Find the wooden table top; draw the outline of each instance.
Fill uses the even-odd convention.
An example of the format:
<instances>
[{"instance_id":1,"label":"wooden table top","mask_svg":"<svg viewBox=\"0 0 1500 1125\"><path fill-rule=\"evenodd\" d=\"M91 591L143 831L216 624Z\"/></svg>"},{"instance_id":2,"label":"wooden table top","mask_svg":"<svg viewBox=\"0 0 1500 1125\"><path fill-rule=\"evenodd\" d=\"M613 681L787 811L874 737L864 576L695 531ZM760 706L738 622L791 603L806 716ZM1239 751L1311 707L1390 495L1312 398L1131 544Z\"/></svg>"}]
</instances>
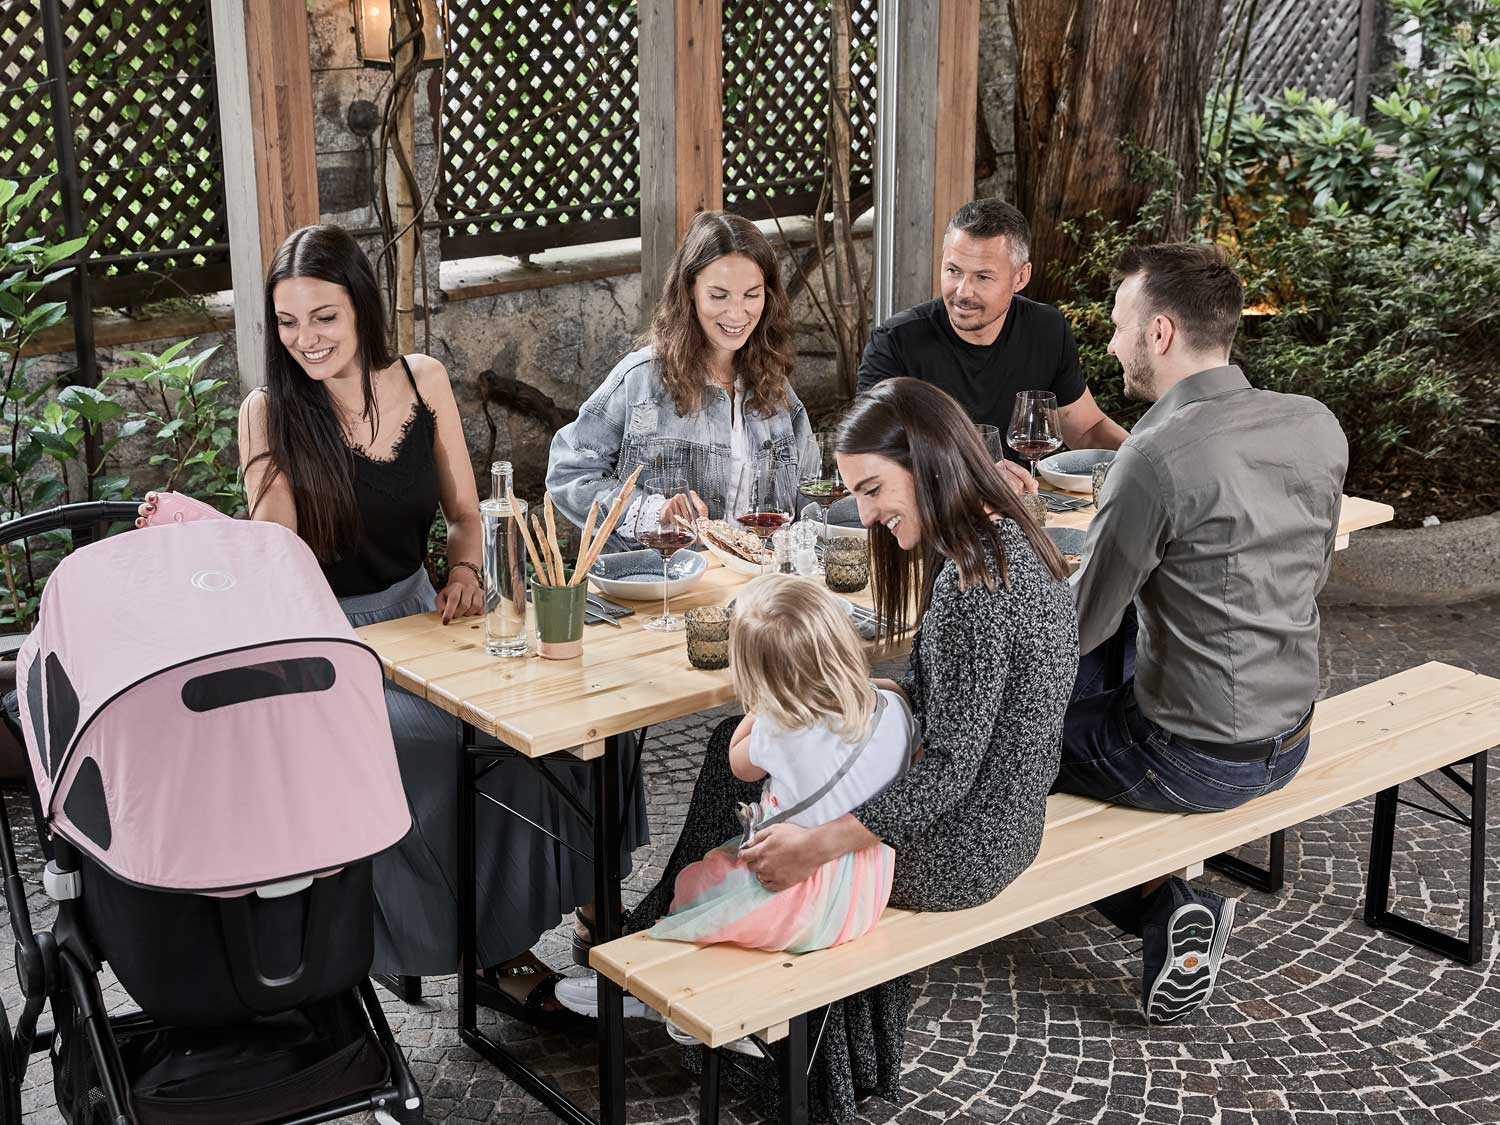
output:
<instances>
[{"instance_id":1,"label":"wooden table top","mask_svg":"<svg viewBox=\"0 0 1500 1125\"><path fill-rule=\"evenodd\" d=\"M642 621L660 614L660 600L630 603L636 615L619 619L620 629L600 624L585 625L583 655L570 660L544 660L534 654L521 658L490 657L483 648L483 618L465 619L443 626L437 614L416 615L358 629L359 636L375 650L391 680L528 756L539 757L734 701L729 670L701 671L688 664L684 632L662 633L644 629ZM674 614L696 606L726 604L749 579L710 560L711 565L698 585L669 601ZM858 604L870 606L869 588L848 598Z\"/></svg>"},{"instance_id":2,"label":"wooden table top","mask_svg":"<svg viewBox=\"0 0 1500 1125\"><path fill-rule=\"evenodd\" d=\"M417 615L361 628L357 634L376 651L392 681L528 756L539 757L599 741L608 736L667 721L734 701L729 671L700 671L688 665L684 632L660 633L644 629L641 623L659 612L658 602L635 602L636 615L620 619L619 630L600 624L585 626L583 655L567 661L491 657L484 651L482 618L463 619L444 627L436 614ZM670 600L674 614L696 606L726 604L747 578L713 564L694 589ZM1350 533L1391 520L1391 506L1345 496L1339 527L1341 543ZM1049 514L1049 525L1086 528L1094 515L1092 506L1075 512ZM868 607L869 587L850 599Z\"/></svg>"}]
</instances>

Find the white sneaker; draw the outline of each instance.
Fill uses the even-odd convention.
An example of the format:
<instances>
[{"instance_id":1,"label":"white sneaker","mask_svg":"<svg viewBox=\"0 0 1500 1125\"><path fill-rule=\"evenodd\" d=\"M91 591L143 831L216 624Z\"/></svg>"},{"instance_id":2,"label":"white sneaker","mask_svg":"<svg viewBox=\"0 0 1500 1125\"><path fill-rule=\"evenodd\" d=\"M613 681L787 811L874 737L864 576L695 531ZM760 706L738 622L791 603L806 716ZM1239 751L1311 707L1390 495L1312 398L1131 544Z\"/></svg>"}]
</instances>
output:
<instances>
[{"instance_id":1,"label":"white sneaker","mask_svg":"<svg viewBox=\"0 0 1500 1125\"><path fill-rule=\"evenodd\" d=\"M742 1054L754 1058L762 1058L766 1055L751 1037L743 1037L725 1045L722 1049ZM668 1035L677 1043L686 1047L702 1046L701 1041L669 1020L664 1020Z\"/></svg>"},{"instance_id":2,"label":"white sneaker","mask_svg":"<svg viewBox=\"0 0 1500 1125\"><path fill-rule=\"evenodd\" d=\"M589 973L583 976L567 977L557 983L555 991L556 998L565 1008L578 1014L598 1019L598 983L596 974ZM624 997L624 1017L629 1018L660 1019L659 1015L634 996L627 993Z\"/></svg>"}]
</instances>

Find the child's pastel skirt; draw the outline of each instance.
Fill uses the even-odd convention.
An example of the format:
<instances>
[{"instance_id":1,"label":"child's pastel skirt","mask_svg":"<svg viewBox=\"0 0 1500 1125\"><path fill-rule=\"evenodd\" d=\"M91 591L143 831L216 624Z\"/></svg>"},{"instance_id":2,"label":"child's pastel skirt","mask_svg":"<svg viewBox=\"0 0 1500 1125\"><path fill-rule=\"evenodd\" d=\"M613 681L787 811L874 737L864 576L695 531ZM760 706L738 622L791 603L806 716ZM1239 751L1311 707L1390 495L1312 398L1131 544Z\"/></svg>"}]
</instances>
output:
<instances>
[{"instance_id":1,"label":"child's pastel skirt","mask_svg":"<svg viewBox=\"0 0 1500 1125\"><path fill-rule=\"evenodd\" d=\"M768 892L737 856L738 837L684 869L677 878L671 910L650 931L653 937L705 944L731 943L751 948L800 953L834 946L864 934L873 927L890 900L895 852L883 842L828 862L802 882L779 892Z\"/></svg>"}]
</instances>

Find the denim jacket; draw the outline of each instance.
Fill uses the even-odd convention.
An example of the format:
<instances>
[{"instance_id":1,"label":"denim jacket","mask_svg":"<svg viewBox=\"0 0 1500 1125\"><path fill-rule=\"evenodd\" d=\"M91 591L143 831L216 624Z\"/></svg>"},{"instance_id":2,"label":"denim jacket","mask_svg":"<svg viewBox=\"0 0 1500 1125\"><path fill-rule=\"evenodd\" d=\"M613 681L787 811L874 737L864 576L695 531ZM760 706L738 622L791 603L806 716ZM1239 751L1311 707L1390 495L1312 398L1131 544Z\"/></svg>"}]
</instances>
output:
<instances>
[{"instance_id":1,"label":"denim jacket","mask_svg":"<svg viewBox=\"0 0 1500 1125\"><path fill-rule=\"evenodd\" d=\"M559 430L551 444L546 485L559 512L580 528L593 501L599 501L599 520L637 464L646 466L641 479L655 474L684 477L717 515L727 498L732 421L730 397L719 387L708 388L701 409L680 417L648 347L625 356L581 407L577 419ZM748 441L757 467L773 460L798 470L784 475L793 490L804 469L815 473L819 454L805 409L794 392L786 409L770 415L746 409L744 421ZM623 518L610 547L634 546ZM777 497L789 506L795 505L796 495Z\"/></svg>"}]
</instances>

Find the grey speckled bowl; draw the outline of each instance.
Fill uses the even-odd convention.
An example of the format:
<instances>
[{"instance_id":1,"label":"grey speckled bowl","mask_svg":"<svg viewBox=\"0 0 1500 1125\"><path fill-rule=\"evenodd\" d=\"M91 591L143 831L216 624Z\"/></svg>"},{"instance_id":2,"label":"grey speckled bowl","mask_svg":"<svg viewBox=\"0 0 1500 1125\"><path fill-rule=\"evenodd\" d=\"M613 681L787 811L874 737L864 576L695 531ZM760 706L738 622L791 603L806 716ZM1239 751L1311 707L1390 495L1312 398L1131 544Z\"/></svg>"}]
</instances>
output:
<instances>
[{"instance_id":1,"label":"grey speckled bowl","mask_svg":"<svg viewBox=\"0 0 1500 1125\"><path fill-rule=\"evenodd\" d=\"M1091 496L1093 465L1113 461L1116 451L1092 449L1088 450L1070 450L1047 457L1036 464L1040 476L1055 488Z\"/></svg>"}]
</instances>

